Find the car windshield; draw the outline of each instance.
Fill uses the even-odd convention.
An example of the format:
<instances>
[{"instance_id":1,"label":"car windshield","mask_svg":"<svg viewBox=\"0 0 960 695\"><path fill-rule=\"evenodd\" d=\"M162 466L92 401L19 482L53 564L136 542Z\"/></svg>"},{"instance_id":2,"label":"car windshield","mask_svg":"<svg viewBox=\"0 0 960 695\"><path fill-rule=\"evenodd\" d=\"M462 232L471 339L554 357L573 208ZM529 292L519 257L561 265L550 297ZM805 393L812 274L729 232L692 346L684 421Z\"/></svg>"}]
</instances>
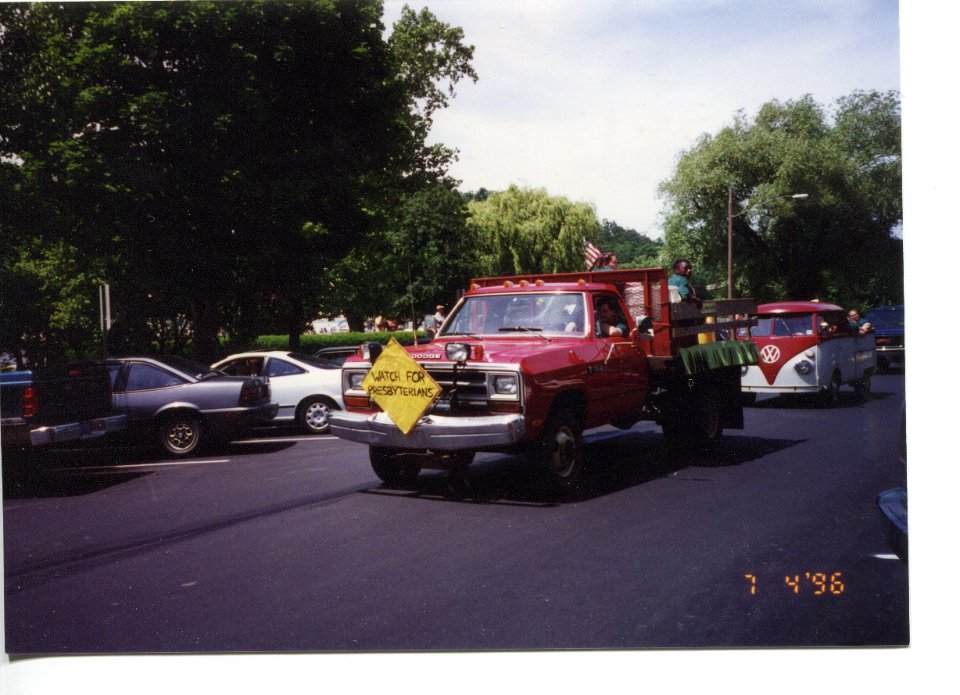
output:
<instances>
[{"instance_id":1,"label":"car windshield","mask_svg":"<svg viewBox=\"0 0 960 695\"><path fill-rule=\"evenodd\" d=\"M901 306L879 309L872 309L865 315L865 321L869 322L875 329L885 329L904 328L905 323L904 316L904 308Z\"/></svg>"},{"instance_id":2,"label":"car windshield","mask_svg":"<svg viewBox=\"0 0 960 695\"><path fill-rule=\"evenodd\" d=\"M585 330L585 301L583 293L542 293L525 292L514 294L481 295L466 298L444 323L439 336L474 335L502 335L514 333L527 336L533 333L540 335L562 335L583 334Z\"/></svg>"},{"instance_id":3,"label":"car windshield","mask_svg":"<svg viewBox=\"0 0 960 695\"><path fill-rule=\"evenodd\" d=\"M220 376L224 374L220 370L212 368L194 360L177 356L169 355L155 357L156 360L169 366L193 378L198 380L215 376Z\"/></svg>"}]
</instances>

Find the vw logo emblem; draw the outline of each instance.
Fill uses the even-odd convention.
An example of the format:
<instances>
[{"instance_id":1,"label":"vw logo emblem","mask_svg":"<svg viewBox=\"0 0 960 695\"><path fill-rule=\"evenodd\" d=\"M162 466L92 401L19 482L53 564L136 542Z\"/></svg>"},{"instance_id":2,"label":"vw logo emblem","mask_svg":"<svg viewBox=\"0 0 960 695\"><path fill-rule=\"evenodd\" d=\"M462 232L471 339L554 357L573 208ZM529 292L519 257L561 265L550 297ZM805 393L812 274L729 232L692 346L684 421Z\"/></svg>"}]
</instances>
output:
<instances>
[{"instance_id":1,"label":"vw logo emblem","mask_svg":"<svg viewBox=\"0 0 960 695\"><path fill-rule=\"evenodd\" d=\"M780 349L774 345L767 345L762 348L760 355L763 362L769 364L773 364L780 360Z\"/></svg>"}]
</instances>

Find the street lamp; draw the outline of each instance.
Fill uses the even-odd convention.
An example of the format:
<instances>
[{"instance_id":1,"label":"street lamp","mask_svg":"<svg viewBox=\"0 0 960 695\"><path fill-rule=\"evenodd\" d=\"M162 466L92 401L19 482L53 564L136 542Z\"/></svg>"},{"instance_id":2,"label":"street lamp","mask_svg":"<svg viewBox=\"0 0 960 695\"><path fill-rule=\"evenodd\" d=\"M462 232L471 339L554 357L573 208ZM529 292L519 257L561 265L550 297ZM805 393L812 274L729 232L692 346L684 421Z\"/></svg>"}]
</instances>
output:
<instances>
[{"instance_id":1,"label":"street lamp","mask_svg":"<svg viewBox=\"0 0 960 695\"><path fill-rule=\"evenodd\" d=\"M727 224L728 230L727 249L727 262L728 270L727 277L728 299L733 299L733 220L734 216L733 209L733 189L731 186L728 190L728 209ZM808 198L810 194L802 193L797 193L786 195L766 197L737 214L741 214L747 211L755 205L769 200L782 199L787 199L800 200Z\"/></svg>"}]
</instances>

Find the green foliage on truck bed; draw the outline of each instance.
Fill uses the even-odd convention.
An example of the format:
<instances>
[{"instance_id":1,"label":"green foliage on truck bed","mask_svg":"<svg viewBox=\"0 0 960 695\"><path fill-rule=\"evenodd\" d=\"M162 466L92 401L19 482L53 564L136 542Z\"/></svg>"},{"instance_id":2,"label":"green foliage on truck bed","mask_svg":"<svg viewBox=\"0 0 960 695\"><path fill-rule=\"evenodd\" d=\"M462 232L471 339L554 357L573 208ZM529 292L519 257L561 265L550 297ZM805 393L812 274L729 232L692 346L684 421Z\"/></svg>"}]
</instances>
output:
<instances>
[{"instance_id":1,"label":"green foliage on truck bed","mask_svg":"<svg viewBox=\"0 0 960 695\"><path fill-rule=\"evenodd\" d=\"M739 365L757 365L759 357L758 348L753 341L723 341L697 345L679 350L679 355L681 359L686 373L691 375L717 368Z\"/></svg>"}]
</instances>

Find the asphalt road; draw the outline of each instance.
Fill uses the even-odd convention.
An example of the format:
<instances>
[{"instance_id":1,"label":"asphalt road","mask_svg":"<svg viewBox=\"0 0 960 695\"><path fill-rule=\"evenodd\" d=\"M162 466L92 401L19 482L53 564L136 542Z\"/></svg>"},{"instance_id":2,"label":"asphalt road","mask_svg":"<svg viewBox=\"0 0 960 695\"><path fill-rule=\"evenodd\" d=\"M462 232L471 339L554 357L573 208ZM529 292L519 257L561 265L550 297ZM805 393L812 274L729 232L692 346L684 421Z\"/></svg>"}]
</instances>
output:
<instances>
[{"instance_id":1,"label":"asphalt road","mask_svg":"<svg viewBox=\"0 0 960 695\"><path fill-rule=\"evenodd\" d=\"M907 564L894 556L882 533L874 498L884 489L904 485L905 471L897 456L903 375L875 376L872 400L861 404L846 390L838 406L827 410L780 399L762 400L746 411L746 429L728 432L716 454L689 457L667 450L657 427L645 422L628 431L602 430L589 433L588 457L594 469L582 494L558 496L540 488L514 457L481 455L469 472L469 489L451 489L443 473L425 472L414 487L383 487L368 467L365 447L330 437L304 437L289 431L265 431L204 458L170 462L142 449L65 449L44 456L39 482L21 491L5 479L4 516L6 650L10 653L94 653L590 649L693 647L896 645L909 642Z\"/></svg>"}]
</instances>

